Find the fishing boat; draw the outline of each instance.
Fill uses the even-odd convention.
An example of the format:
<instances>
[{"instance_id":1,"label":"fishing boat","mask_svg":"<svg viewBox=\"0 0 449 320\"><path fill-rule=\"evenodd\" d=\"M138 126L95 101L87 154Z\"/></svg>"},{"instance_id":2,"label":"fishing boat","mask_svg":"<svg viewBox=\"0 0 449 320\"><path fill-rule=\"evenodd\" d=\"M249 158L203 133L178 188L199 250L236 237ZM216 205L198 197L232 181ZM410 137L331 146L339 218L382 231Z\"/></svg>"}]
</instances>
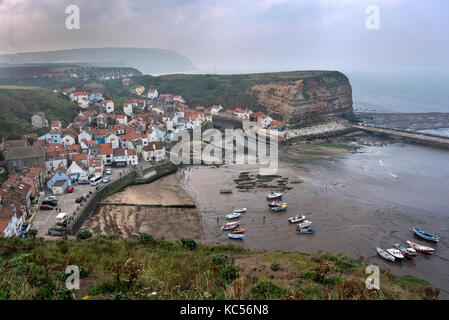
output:
<instances>
[{"instance_id":1,"label":"fishing boat","mask_svg":"<svg viewBox=\"0 0 449 320\"><path fill-rule=\"evenodd\" d=\"M240 217L242 215L239 213L232 213L230 214L229 214L225 217L229 220L235 219Z\"/></svg>"},{"instance_id":2,"label":"fishing boat","mask_svg":"<svg viewBox=\"0 0 449 320\"><path fill-rule=\"evenodd\" d=\"M430 254L434 253L435 249L425 246L415 243L411 241L407 241L407 243L409 246L417 251L424 253L426 253Z\"/></svg>"},{"instance_id":3,"label":"fishing boat","mask_svg":"<svg viewBox=\"0 0 449 320\"><path fill-rule=\"evenodd\" d=\"M297 216L291 217L288 219L290 223L299 223L305 220L306 217L302 215L301 216Z\"/></svg>"},{"instance_id":4,"label":"fishing boat","mask_svg":"<svg viewBox=\"0 0 449 320\"><path fill-rule=\"evenodd\" d=\"M406 247L400 244L395 244L393 245L396 249L400 250L403 255L408 258L415 258L417 255L417 253L415 249L409 247L409 248Z\"/></svg>"},{"instance_id":5,"label":"fishing boat","mask_svg":"<svg viewBox=\"0 0 449 320\"><path fill-rule=\"evenodd\" d=\"M311 234L315 233L315 231L312 227L308 227L306 228L297 228L297 231L300 233L307 234Z\"/></svg>"},{"instance_id":6,"label":"fishing boat","mask_svg":"<svg viewBox=\"0 0 449 320\"><path fill-rule=\"evenodd\" d=\"M303 222L298 224L297 227L297 228L301 229L299 228L307 228L311 226L312 224L312 222L310 221L305 221Z\"/></svg>"},{"instance_id":7,"label":"fishing boat","mask_svg":"<svg viewBox=\"0 0 449 320\"><path fill-rule=\"evenodd\" d=\"M234 208L233 213L243 213L247 211L247 208L240 208L239 209L235 209Z\"/></svg>"},{"instance_id":8,"label":"fishing boat","mask_svg":"<svg viewBox=\"0 0 449 320\"><path fill-rule=\"evenodd\" d=\"M268 207L278 207L283 205L287 205L287 203L277 202L270 202L272 203L268 203Z\"/></svg>"},{"instance_id":9,"label":"fishing boat","mask_svg":"<svg viewBox=\"0 0 449 320\"><path fill-rule=\"evenodd\" d=\"M381 257L386 260L393 262L396 260L395 257L394 257L386 251L378 247L377 246L377 251L380 257Z\"/></svg>"},{"instance_id":10,"label":"fishing boat","mask_svg":"<svg viewBox=\"0 0 449 320\"><path fill-rule=\"evenodd\" d=\"M272 207L271 210L275 212L282 212L287 210L287 205L281 205L283 206L276 207Z\"/></svg>"},{"instance_id":11,"label":"fishing boat","mask_svg":"<svg viewBox=\"0 0 449 320\"><path fill-rule=\"evenodd\" d=\"M414 227L413 232L418 236L426 240L431 241L437 242L441 239L435 234L431 234L423 230L416 227Z\"/></svg>"},{"instance_id":12,"label":"fishing boat","mask_svg":"<svg viewBox=\"0 0 449 320\"><path fill-rule=\"evenodd\" d=\"M386 251L395 258L399 260L405 259L404 258L404 256L401 252L401 251L397 249L391 248L392 249L387 249Z\"/></svg>"},{"instance_id":13,"label":"fishing boat","mask_svg":"<svg viewBox=\"0 0 449 320\"><path fill-rule=\"evenodd\" d=\"M246 236L242 234L228 234L228 238L232 239L241 240L239 239L244 239Z\"/></svg>"},{"instance_id":14,"label":"fishing boat","mask_svg":"<svg viewBox=\"0 0 449 320\"><path fill-rule=\"evenodd\" d=\"M244 228L238 228L234 230L230 233L234 234L237 234L244 233L246 229Z\"/></svg>"},{"instance_id":15,"label":"fishing boat","mask_svg":"<svg viewBox=\"0 0 449 320\"><path fill-rule=\"evenodd\" d=\"M234 223L229 223L225 224L222 228L224 230L232 230L238 228L240 226L240 222L232 222Z\"/></svg>"},{"instance_id":16,"label":"fishing boat","mask_svg":"<svg viewBox=\"0 0 449 320\"><path fill-rule=\"evenodd\" d=\"M283 197L283 195L284 194L280 193L271 192L271 193L266 196L266 197L268 200L272 200L279 199Z\"/></svg>"}]
</instances>

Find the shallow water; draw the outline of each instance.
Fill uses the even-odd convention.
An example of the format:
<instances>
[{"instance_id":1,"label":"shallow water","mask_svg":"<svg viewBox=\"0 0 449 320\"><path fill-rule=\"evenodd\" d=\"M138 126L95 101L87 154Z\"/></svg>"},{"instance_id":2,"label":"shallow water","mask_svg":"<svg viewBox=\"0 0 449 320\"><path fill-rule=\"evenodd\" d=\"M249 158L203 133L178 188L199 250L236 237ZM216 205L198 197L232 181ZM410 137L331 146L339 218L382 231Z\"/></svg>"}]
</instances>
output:
<instances>
[{"instance_id":1,"label":"shallow water","mask_svg":"<svg viewBox=\"0 0 449 320\"><path fill-rule=\"evenodd\" d=\"M393 144L381 147L364 147L360 153L334 155L334 161L323 161L317 160L280 162L279 174L293 181L301 179L304 183L290 185L293 189L284 193L284 201L289 203L288 213L274 214L268 209L265 197L269 190L253 190L249 192L237 192L234 181L243 170L258 174L258 168L237 165L218 168L196 167L185 169L184 183L197 202L202 212L203 227L206 241L213 243L232 243L220 228L225 221L225 216L235 208L245 207L249 209L240 219L242 226L247 228L246 239L240 243L246 247L262 250L286 250L343 252L355 258L364 257L365 263L375 263L398 274L411 274L427 280L440 288L442 300L449 298L449 244L448 240L449 220L449 152L432 148L403 144ZM437 248L433 256L418 255L417 259L394 263L383 261L376 254L376 247L390 248L397 242L405 243L407 239ZM304 213L317 231L315 235L302 235L295 232L295 226L288 223L288 217ZM442 240L437 245L416 239L409 230L415 225L439 234ZM234 193L229 195L220 194L219 189L234 188Z\"/></svg>"}]
</instances>

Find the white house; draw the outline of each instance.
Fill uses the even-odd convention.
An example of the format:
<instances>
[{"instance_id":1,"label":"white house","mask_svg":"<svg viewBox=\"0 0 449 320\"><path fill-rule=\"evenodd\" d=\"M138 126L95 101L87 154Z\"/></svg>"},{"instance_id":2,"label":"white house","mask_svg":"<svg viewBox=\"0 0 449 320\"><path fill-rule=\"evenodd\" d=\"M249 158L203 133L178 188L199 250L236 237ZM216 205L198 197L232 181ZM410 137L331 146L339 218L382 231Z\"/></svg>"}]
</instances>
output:
<instances>
[{"instance_id":1,"label":"white house","mask_svg":"<svg viewBox=\"0 0 449 320\"><path fill-rule=\"evenodd\" d=\"M91 141L93 139L93 135L88 131L84 130L78 135L78 139L81 143L82 140Z\"/></svg>"},{"instance_id":2,"label":"white house","mask_svg":"<svg viewBox=\"0 0 449 320\"><path fill-rule=\"evenodd\" d=\"M128 125L127 124L127 116L123 115L117 115L116 120L118 124Z\"/></svg>"},{"instance_id":3,"label":"white house","mask_svg":"<svg viewBox=\"0 0 449 320\"><path fill-rule=\"evenodd\" d=\"M65 146L74 145L76 142L75 138L72 135L68 134L66 135L61 139L61 143Z\"/></svg>"},{"instance_id":4,"label":"white house","mask_svg":"<svg viewBox=\"0 0 449 320\"><path fill-rule=\"evenodd\" d=\"M68 169L68 173L72 179L78 179L82 177L86 177L88 176L88 172L86 169L85 170L81 164L74 161Z\"/></svg>"},{"instance_id":5,"label":"white house","mask_svg":"<svg viewBox=\"0 0 449 320\"><path fill-rule=\"evenodd\" d=\"M126 115L131 117L133 113L133 105L130 103L125 103L123 107L123 110Z\"/></svg>"},{"instance_id":6,"label":"white house","mask_svg":"<svg viewBox=\"0 0 449 320\"><path fill-rule=\"evenodd\" d=\"M176 101L180 103L185 103L185 100L181 97L183 96L181 96L177 95L179 96L174 96L173 101Z\"/></svg>"},{"instance_id":7,"label":"white house","mask_svg":"<svg viewBox=\"0 0 449 320\"><path fill-rule=\"evenodd\" d=\"M211 110L211 114L213 115L217 115L221 112L223 111L223 107L221 105L219 106L212 106Z\"/></svg>"},{"instance_id":8,"label":"white house","mask_svg":"<svg viewBox=\"0 0 449 320\"><path fill-rule=\"evenodd\" d=\"M138 158L137 151L135 150L126 150L127 156L127 161L128 165L138 165Z\"/></svg>"},{"instance_id":9,"label":"white house","mask_svg":"<svg viewBox=\"0 0 449 320\"><path fill-rule=\"evenodd\" d=\"M103 109L106 113L110 113L114 112L114 102L110 100L102 100L101 103L101 105Z\"/></svg>"},{"instance_id":10,"label":"white house","mask_svg":"<svg viewBox=\"0 0 449 320\"><path fill-rule=\"evenodd\" d=\"M143 148L142 155L143 159L148 162L153 161L159 162L160 161L164 161L165 159L165 148L162 144L161 142L152 142Z\"/></svg>"},{"instance_id":11,"label":"white house","mask_svg":"<svg viewBox=\"0 0 449 320\"><path fill-rule=\"evenodd\" d=\"M157 99L158 97L158 93L157 89L150 89L148 92L148 98L151 99Z\"/></svg>"},{"instance_id":12,"label":"white house","mask_svg":"<svg viewBox=\"0 0 449 320\"><path fill-rule=\"evenodd\" d=\"M11 209L4 207L0 209L0 237L6 237L19 236L22 228L23 220L22 215L17 213L15 208Z\"/></svg>"},{"instance_id":13,"label":"white house","mask_svg":"<svg viewBox=\"0 0 449 320\"><path fill-rule=\"evenodd\" d=\"M116 135L112 133L108 133L105 137L105 141L106 143L110 143L112 145L112 149L116 149L119 148L119 137Z\"/></svg>"},{"instance_id":14,"label":"white house","mask_svg":"<svg viewBox=\"0 0 449 320\"><path fill-rule=\"evenodd\" d=\"M263 128L268 128L271 124L273 121L274 120L270 117L267 117L263 119L262 118L261 125Z\"/></svg>"},{"instance_id":15,"label":"white house","mask_svg":"<svg viewBox=\"0 0 449 320\"><path fill-rule=\"evenodd\" d=\"M89 100L86 98L82 98L78 100L78 103L79 107L83 109L87 109L89 106Z\"/></svg>"},{"instance_id":16,"label":"white house","mask_svg":"<svg viewBox=\"0 0 449 320\"><path fill-rule=\"evenodd\" d=\"M86 92L84 91L80 91L82 92L72 92L70 95L70 100L76 102L77 102L81 99L85 98L88 99L88 96Z\"/></svg>"}]
</instances>

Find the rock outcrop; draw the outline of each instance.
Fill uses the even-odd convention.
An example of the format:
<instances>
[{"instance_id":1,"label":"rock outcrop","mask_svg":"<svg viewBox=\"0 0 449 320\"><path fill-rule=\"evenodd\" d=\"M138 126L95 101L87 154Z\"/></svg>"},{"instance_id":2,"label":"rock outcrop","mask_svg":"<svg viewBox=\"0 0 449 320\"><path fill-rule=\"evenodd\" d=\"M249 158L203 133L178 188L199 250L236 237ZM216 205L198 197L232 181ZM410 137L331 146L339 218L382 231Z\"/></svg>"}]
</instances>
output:
<instances>
[{"instance_id":1,"label":"rock outcrop","mask_svg":"<svg viewBox=\"0 0 449 320\"><path fill-rule=\"evenodd\" d=\"M250 89L250 93L257 96L260 104L267 110L269 114L277 114L283 117L284 123L289 127L299 126L303 124L330 118L340 117L346 114L352 114L353 110L352 90L348 78L339 72L324 72L317 76L294 81L275 82L264 84L256 84Z\"/></svg>"}]
</instances>

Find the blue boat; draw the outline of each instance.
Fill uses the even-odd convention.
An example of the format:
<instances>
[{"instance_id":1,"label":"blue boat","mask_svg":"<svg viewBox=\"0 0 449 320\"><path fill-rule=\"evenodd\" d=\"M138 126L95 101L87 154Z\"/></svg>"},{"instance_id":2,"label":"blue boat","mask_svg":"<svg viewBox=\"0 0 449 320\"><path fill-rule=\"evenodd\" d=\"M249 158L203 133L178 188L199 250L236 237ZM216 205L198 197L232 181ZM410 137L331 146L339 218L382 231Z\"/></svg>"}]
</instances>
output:
<instances>
[{"instance_id":1,"label":"blue boat","mask_svg":"<svg viewBox=\"0 0 449 320\"><path fill-rule=\"evenodd\" d=\"M228 238L232 239L241 240L239 239L244 239L245 237L245 235L241 234L228 234Z\"/></svg>"},{"instance_id":2,"label":"blue boat","mask_svg":"<svg viewBox=\"0 0 449 320\"><path fill-rule=\"evenodd\" d=\"M308 234L312 234L316 232L315 231L312 227L308 227L306 228L297 228L297 231L300 233Z\"/></svg>"},{"instance_id":3,"label":"blue boat","mask_svg":"<svg viewBox=\"0 0 449 320\"><path fill-rule=\"evenodd\" d=\"M413 232L418 236L424 239L430 241L437 242L441 239L435 234L431 234L423 230L416 227L414 227Z\"/></svg>"}]
</instances>

